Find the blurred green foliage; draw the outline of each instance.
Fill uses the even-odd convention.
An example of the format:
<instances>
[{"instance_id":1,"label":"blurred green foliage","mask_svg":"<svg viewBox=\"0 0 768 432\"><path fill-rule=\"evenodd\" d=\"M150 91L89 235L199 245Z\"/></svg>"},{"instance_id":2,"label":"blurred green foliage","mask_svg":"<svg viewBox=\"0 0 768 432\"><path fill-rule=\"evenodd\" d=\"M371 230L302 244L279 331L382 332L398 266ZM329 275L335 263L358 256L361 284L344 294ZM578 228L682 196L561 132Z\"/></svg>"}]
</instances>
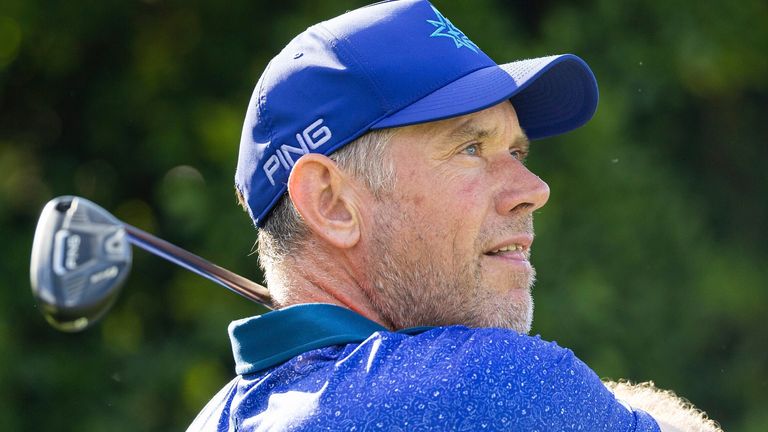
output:
<instances>
[{"instance_id":1,"label":"blurred green foliage","mask_svg":"<svg viewBox=\"0 0 768 432\"><path fill-rule=\"evenodd\" d=\"M134 270L116 307L98 326L82 334L61 334L46 326L29 293L27 268L36 218L45 202L56 195L77 194L95 201L129 223L141 227L253 279L262 280L251 250L256 233L234 202L232 183L242 118L253 86L267 62L291 37L313 23L361 5L362 1L93 1L4 0L0 6L0 267L0 430L147 431L183 430L202 406L234 373L225 326L234 319L260 313L263 309L144 252L135 252ZM720 1L642 0L525 1L477 0L470 2L435 1L446 15L497 61L573 51L591 63L600 83L601 101L595 120L575 133L534 144L530 164L553 188L550 203L538 213L535 263L539 271L534 332L572 349L603 377L651 380L693 401L729 430L768 431L768 291L768 199L768 111L768 4L762 0Z\"/></svg>"}]
</instances>

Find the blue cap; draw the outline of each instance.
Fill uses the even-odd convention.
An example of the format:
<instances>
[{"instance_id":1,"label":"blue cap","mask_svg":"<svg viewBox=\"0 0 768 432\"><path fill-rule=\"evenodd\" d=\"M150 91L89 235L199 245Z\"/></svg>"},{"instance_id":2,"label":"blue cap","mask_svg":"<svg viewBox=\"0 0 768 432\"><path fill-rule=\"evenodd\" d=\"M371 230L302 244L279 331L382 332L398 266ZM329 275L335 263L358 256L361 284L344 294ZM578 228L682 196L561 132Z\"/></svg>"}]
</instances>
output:
<instances>
[{"instance_id":1,"label":"blue cap","mask_svg":"<svg viewBox=\"0 0 768 432\"><path fill-rule=\"evenodd\" d=\"M426 0L392 0L367 6L310 27L291 41L268 65L256 86L249 105L242 133L235 183L247 202L248 211L257 226L262 226L270 211L287 189L287 182L291 169L300 156L309 152L327 155L373 129L410 125L463 115L490 107L509 98L517 112L520 124L531 140L568 132L586 123L596 111L598 92L594 75L582 59L569 54L525 60L498 65Z\"/></svg>"}]
</instances>

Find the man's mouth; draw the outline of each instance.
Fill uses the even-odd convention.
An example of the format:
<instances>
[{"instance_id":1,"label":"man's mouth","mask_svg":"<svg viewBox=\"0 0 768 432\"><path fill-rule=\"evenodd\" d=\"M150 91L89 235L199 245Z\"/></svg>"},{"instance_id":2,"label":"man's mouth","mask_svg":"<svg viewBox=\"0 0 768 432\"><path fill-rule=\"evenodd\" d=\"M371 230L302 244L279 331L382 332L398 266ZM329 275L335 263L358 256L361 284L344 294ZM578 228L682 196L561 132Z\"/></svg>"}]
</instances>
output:
<instances>
[{"instance_id":1,"label":"man's mouth","mask_svg":"<svg viewBox=\"0 0 768 432\"><path fill-rule=\"evenodd\" d=\"M521 244L513 244L506 246L485 253L488 255L497 255L508 252L523 252L526 248Z\"/></svg>"},{"instance_id":2,"label":"man's mouth","mask_svg":"<svg viewBox=\"0 0 768 432\"><path fill-rule=\"evenodd\" d=\"M507 261L522 261L527 262L529 257L530 250L533 240L533 234L518 234L499 241L498 243L490 245L490 246L483 254L490 257L496 257L501 258Z\"/></svg>"}]
</instances>

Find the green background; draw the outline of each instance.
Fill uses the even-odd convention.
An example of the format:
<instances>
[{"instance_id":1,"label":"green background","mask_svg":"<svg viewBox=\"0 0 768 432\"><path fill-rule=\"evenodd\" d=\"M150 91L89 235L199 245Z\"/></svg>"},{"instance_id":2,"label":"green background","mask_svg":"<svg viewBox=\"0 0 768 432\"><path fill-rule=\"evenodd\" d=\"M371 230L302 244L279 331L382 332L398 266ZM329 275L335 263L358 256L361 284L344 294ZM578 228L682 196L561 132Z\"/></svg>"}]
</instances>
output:
<instances>
[{"instance_id":1,"label":"green background","mask_svg":"<svg viewBox=\"0 0 768 432\"><path fill-rule=\"evenodd\" d=\"M97 326L81 334L61 334L46 325L29 292L28 263L36 218L44 203L56 195L77 194L97 202L122 219L180 245L256 281L262 280L252 250L256 232L235 203L232 182L242 121L251 90L267 61L293 36L311 24L363 4L359 1L198 1L4 0L0 6L0 387L0 430L147 431L183 430L206 401L234 375L226 328L230 320L263 312L261 308L136 248L133 273L112 313ZM768 3L762 0L724 1L506 1L476 0L463 2L435 1L440 10L498 62L570 51L588 60L598 79L602 96L595 120L573 134L534 143L529 164L553 188L549 204L538 213L534 262L538 269L534 332L572 349L602 377L653 381L693 401L730 431L768 431L768 265L768 200L768 145Z\"/></svg>"}]
</instances>

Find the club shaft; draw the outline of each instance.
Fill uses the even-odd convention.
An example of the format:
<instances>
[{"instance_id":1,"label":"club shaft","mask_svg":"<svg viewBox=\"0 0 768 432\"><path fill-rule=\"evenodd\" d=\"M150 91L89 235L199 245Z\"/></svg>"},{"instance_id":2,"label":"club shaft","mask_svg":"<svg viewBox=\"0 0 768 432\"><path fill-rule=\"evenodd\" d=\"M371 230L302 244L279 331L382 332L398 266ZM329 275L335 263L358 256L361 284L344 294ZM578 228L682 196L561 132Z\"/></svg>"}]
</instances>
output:
<instances>
[{"instance_id":1,"label":"club shaft","mask_svg":"<svg viewBox=\"0 0 768 432\"><path fill-rule=\"evenodd\" d=\"M147 251L163 258L212 281L244 297L270 308L274 308L270 294L265 287L210 262L188 251L130 225L124 224L125 230L129 240L133 244Z\"/></svg>"}]
</instances>

